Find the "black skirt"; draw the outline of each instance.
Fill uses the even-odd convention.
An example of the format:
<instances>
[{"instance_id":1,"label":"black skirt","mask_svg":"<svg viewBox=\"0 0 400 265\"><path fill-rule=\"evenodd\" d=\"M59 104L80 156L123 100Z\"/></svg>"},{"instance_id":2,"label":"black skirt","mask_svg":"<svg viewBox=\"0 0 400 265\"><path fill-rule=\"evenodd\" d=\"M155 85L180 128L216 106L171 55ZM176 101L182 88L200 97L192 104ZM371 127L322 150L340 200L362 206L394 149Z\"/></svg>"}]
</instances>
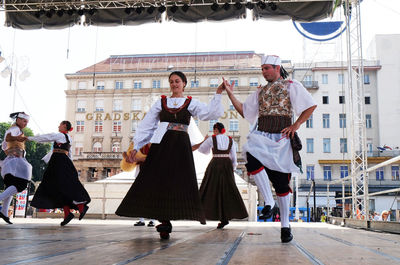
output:
<instances>
[{"instance_id":1,"label":"black skirt","mask_svg":"<svg viewBox=\"0 0 400 265\"><path fill-rule=\"evenodd\" d=\"M65 206L69 206L73 209L77 209L75 202L76 203L89 203L91 199L89 195L79 180L77 171L68 156L62 153L53 153L43 176L42 181L37 190L32 201L31 205L36 208L43 209L50 209L61 208Z\"/></svg>"},{"instance_id":2,"label":"black skirt","mask_svg":"<svg viewBox=\"0 0 400 265\"><path fill-rule=\"evenodd\" d=\"M206 170L205 175L200 188L200 196L207 220L216 220L227 221L233 219L242 219L248 217L248 215L242 198L237 188L234 178L232 163L230 158L213 158L210 162Z\"/></svg>"},{"instance_id":3,"label":"black skirt","mask_svg":"<svg viewBox=\"0 0 400 265\"><path fill-rule=\"evenodd\" d=\"M205 217L201 206L192 151L188 133L180 131L168 130L159 144L152 144L145 162L140 167L140 171L135 181L118 208L116 214L120 216L135 217L142 217L161 220L197 220L205 224Z\"/></svg>"}]
</instances>

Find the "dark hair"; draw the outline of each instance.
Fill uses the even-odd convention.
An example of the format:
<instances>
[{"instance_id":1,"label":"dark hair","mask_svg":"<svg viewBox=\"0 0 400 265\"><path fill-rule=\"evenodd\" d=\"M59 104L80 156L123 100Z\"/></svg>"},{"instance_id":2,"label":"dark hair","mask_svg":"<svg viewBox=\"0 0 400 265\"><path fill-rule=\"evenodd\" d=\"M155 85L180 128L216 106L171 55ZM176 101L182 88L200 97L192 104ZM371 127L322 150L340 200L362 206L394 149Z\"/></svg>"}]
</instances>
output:
<instances>
[{"instance_id":1,"label":"dark hair","mask_svg":"<svg viewBox=\"0 0 400 265\"><path fill-rule=\"evenodd\" d=\"M69 132L72 126L70 122L66 120L62 121L61 123L66 125L67 132L68 130Z\"/></svg>"},{"instance_id":2,"label":"dark hair","mask_svg":"<svg viewBox=\"0 0 400 265\"><path fill-rule=\"evenodd\" d=\"M284 79L286 79L287 78L289 74L288 73L283 67L284 66L280 65L280 76ZM273 68L276 68L277 66L278 65L273 65Z\"/></svg>"},{"instance_id":3,"label":"dark hair","mask_svg":"<svg viewBox=\"0 0 400 265\"><path fill-rule=\"evenodd\" d=\"M187 84L187 80L186 76L183 72L179 71L175 71L170 74L168 79L170 79L172 75L176 75L180 77L185 84Z\"/></svg>"},{"instance_id":4,"label":"dark hair","mask_svg":"<svg viewBox=\"0 0 400 265\"><path fill-rule=\"evenodd\" d=\"M8 116L13 119L17 118L18 114L22 113L20 114L27 114L24 112L16 112L12 113Z\"/></svg>"},{"instance_id":5,"label":"dark hair","mask_svg":"<svg viewBox=\"0 0 400 265\"><path fill-rule=\"evenodd\" d=\"M224 129L224 125L222 123L218 122L213 125L213 129L217 129L221 134L222 129Z\"/></svg>"}]
</instances>

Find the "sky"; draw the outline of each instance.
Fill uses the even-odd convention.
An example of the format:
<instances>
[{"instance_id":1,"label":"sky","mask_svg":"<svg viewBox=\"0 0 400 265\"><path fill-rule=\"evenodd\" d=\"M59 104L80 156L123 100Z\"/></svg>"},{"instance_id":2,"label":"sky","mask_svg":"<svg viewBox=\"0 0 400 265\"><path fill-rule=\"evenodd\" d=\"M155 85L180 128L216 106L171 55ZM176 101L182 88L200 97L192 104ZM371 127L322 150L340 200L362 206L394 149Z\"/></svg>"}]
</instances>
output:
<instances>
[{"instance_id":1,"label":"sky","mask_svg":"<svg viewBox=\"0 0 400 265\"><path fill-rule=\"evenodd\" d=\"M56 132L60 121L65 120L65 91L67 87L66 73L73 73L107 58L111 55L135 54L201 52L222 51L252 51L259 53L280 55L282 59L302 62L323 46L327 48L329 44L305 40L296 30L291 21L258 20L254 22L249 16L247 19L221 22L182 23L168 22L147 24L136 26L101 27L91 26L74 26L69 29L55 30L42 29L38 30L18 30L4 26L0 26L0 51L7 60L0 64L0 73L10 63L13 53L15 58L13 69L17 72L16 76L21 78L23 70L28 69L30 76L23 81L19 79L9 87L9 78L3 78L0 74L0 122L10 122L9 114L14 111L24 111L32 116L28 126L37 134ZM400 34L400 0L364 0L361 4L361 23L363 46L363 52L376 34ZM4 12L0 12L0 25L4 24Z\"/></svg>"}]
</instances>

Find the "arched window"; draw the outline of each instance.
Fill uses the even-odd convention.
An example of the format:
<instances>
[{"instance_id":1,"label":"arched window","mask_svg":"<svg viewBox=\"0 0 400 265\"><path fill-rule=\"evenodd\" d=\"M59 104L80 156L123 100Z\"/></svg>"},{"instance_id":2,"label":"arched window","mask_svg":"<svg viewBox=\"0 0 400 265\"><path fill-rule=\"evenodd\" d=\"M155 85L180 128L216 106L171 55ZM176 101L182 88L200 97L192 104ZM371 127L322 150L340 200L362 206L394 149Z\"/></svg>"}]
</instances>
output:
<instances>
[{"instance_id":1,"label":"arched window","mask_svg":"<svg viewBox=\"0 0 400 265\"><path fill-rule=\"evenodd\" d=\"M93 152L102 152L102 144L99 142L95 142L93 145L93 149L92 147Z\"/></svg>"},{"instance_id":2,"label":"arched window","mask_svg":"<svg viewBox=\"0 0 400 265\"><path fill-rule=\"evenodd\" d=\"M112 145L112 152L120 152L120 143L118 142L114 142Z\"/></svg>"}]
</instances>

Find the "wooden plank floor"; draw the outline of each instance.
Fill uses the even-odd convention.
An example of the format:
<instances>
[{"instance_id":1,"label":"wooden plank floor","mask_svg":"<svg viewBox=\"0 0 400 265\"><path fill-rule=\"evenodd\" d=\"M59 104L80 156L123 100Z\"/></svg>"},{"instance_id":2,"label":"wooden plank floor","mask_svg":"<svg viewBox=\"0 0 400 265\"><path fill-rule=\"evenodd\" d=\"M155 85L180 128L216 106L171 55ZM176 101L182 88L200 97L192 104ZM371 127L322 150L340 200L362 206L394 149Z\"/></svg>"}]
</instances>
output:
<instances>
[{"instance_id":1,"label":"wooden plank floor","mask_svg":"<svg viewBox=\"0 0 400 265\"><path fill-rule=\"evenodd\" d=\"M180 264L184 265L207 264L360 264L400 264L400 235L374 232L323 224L291 223L294 239L290 244L281 244L280 239L280 228L279 223L232 222L223 230L215 229L217 222L209 222L206 226L195 222L173 221L173 232L170 240L161 240L154 228L133 226L134 220L73 220L67 227L59 227L59 219L29 219L15 218L13 226L0 222L0 264L38 264L42 265L67 264L88 265L115 264L119 265L130 264Z\"/></svg>"}]
</instances>

